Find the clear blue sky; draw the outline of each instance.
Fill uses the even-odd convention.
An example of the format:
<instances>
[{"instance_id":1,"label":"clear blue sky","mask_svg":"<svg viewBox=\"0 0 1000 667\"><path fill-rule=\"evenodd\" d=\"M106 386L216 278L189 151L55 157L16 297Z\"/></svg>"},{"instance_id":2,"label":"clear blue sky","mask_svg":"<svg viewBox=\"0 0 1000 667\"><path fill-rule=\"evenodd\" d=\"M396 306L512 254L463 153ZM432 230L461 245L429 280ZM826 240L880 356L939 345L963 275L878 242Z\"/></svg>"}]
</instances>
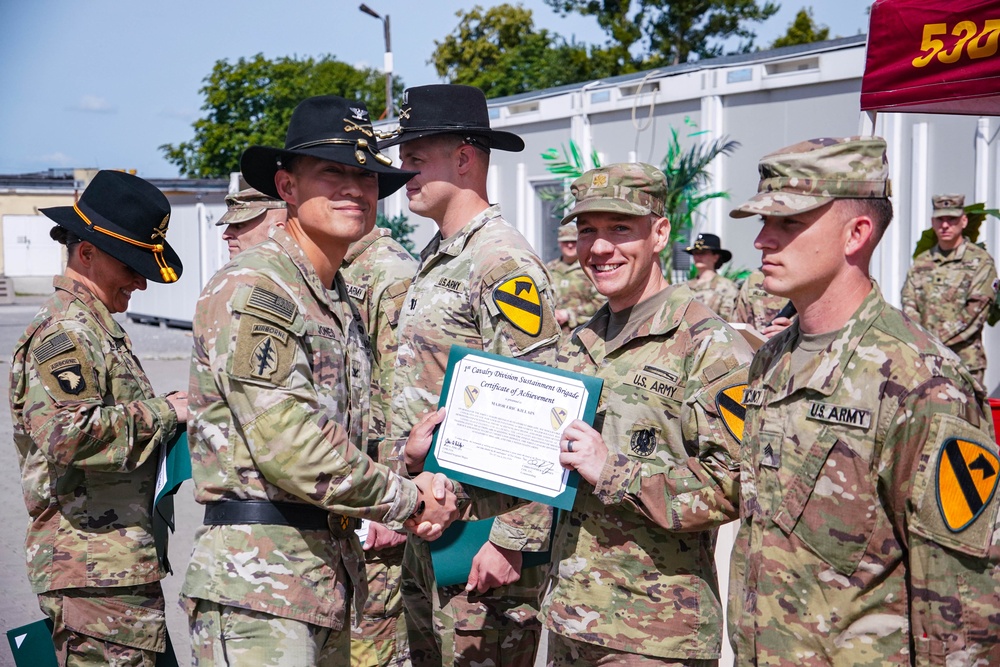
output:
<instances>
[{"instance_id":1,"label":"clear blue sky","mask_svg":"<svg viewBox=\"0 0 1000 667\"><path fill-rule=\"evenodd\" d=\"M60 167L134 168L144 177L176 177L177 169L164 160L157 146L191 139L193 122L200 114L202 81L217 60L250 57L261 51L266 57L332 55L350 64L382 68L384 46L381 22L358 11L359 0L264 2L260 0L171 0L0 0L0 166L0 174L25 173ZM367 5L390 18L395 73L409 86L439 82L433 67L427 64L434 46L457 26L456 10L500 3L447 0L367 0ZM847 36L867 31L867 0L819 0L811 4L815 20L830 27L832 36ZM522 0L521 4L533 10L534 25L586 43L603 43L606 39L593 18L558 16L540 0ZM806 0L783 0L781 12L758 28L758 44L766 44L783 33Z\"/></svg>"}]
</instances>

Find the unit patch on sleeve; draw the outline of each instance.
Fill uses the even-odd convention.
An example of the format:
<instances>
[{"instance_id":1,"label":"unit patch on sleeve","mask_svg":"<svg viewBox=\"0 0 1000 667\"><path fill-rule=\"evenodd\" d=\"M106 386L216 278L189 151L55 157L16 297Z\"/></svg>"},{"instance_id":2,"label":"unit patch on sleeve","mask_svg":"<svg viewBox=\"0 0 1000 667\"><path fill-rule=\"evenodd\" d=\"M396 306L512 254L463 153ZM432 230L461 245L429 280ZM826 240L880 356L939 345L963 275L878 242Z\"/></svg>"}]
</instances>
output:
<instances>
[{"instance_id":1,"label":"unit patch on sleeve","mask_svg":"<svg viewBox=\"0 0 1000 667\"><path fill-rule=\"evenodd\" d=\"M937 467L937 481L936 488L938 504L946 527L953 532L961 532L970 526L980 515L993 498L1000 476L1000 461L994 451L972 441L954 437L946 440L940 450Z\"/></svg>"},{"instance_id":2,"label":"unit patch on sleeve","mask_svg":"<svg viewBox=\"0 0 1000 667\"><path fill-rule=\"evenodd\" d=\"M495 288L493 292L494 303L505 318L518 329L531 336L535 336L539 334L542 328L542 316L541 297L533 279L526 275L509 279Z\"/></svg>"},{"instance_id":3,"label":"unit patch on sleeve","mask_svg":"<svg viewBox=\"0 0 1000 667\"><path fill-rule=\"evenodd\" d=\"M729 432L738 442L742 440L746 414L746 409L741 402L747 388L747 384L739 384L719 391L716 397L716 406Z\"/></svg>"},{"instance_id":4,"label":"unit patch on sleeve","mask_svg":"<svg viewBox=\"0 0 1000 667\"><path fill-rule=\"evenodd\" d=\"M294 363L293 338L289 332L249 313L242 313L236 336L235 349L228 364L233 376L262 381L278 385L284 384Z\"/></svg>"},{"instance_id":5,"label":"unit patch on sleeve","mask_svg":"<svg viewBox=\"0 0 1000 667\"><path fill-rule=\"evenodd\" d=\"M49 371L53 377L57 380L60 387L66 394L77 396L83 392L87 386L83 373L81 362L75 358L67 358L55 362L49 367Z\"/></svg>"}]
</instances>

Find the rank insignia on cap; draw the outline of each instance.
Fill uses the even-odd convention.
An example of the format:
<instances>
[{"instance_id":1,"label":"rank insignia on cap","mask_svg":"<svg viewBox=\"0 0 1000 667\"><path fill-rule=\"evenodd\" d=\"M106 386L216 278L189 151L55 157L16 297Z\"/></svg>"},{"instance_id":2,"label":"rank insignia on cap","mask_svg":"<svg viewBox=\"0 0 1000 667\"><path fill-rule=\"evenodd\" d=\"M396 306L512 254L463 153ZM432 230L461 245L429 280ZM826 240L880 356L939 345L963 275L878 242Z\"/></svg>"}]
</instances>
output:
<instances>
[{"instance_id":1,"label":"rank insignia on cap","mask_svg":"<svg viewBox=\"0 0 1000 667\"><path fill-rule=\"evenodd\" d=\"M541 331L542 321L541 296L532 278L528 276L521 276L508 280L497 287L493 293L494 302L504 317L520 330L532 337Z\"/></svg>"},{"instance_id":2,"label":"rank insignia on cap","mask_svg":"<svg viewBox=\"0 0 1000 667\"><path fill-rule=\"evenodd\" d=\"M939 454L937 470L937 500L945 524L949 530L956 533L965 530L976 520L990 502L997 487L1000 469L1000 460L994 450L983 446L975 442L958 438L950 438L944 442Z\"/></svg>"},{"instance_id":3,"label":"rank insignia on cap","mask_svg":"<svg viewBox=\"0 0 1000 667\"><path fill-rule=\"evenodd\" d=\"M86 383L83 375L81 363L77 359L71 358L53 363L49 370L58 382L61 389L67 393L73 395L79 395L86 387Z\"/></svg>"},{"instance_id":4,"label":"rank insignia on cap","mask_svg":"<svg viewBox=\"0 0 1000 667\"><path fill-rule=\"evenodd\" d=\"M557 407L553 407L550 412L550 422L554 430L557 430L561 427L565 420L568 412L563 408Z\"/></svg>"},{"instance_id":5,"label":"rank insignia on cap","mask_svg":"<svg viewBox=\"0 0 1000 667\"><path fill-rule=\"evenodd\" d=\"M596 188L603 188L608 186L608 174L603 172L593 175L592 180L591 187Z\"/></svg>"},{"instance_id":6,"label":"rank insignia on cap","mask_svg":"<svg viewBox=\"0 0 1000 667\"><path fill-rule=\"evenodd\" d=\"M651 456L655 450L656 446L656 434L655 430L650 428L633 431L630 442L631 451L638 456L647 457Z\"/></svg>"},{"instance_id":7,"label":"rank insignia on cap","mask_svg":"<svg viewBox=\"0 0 1000 667\"><path fill-rule=\"evenodd\" d=\"M744 383L726 388L718 392L716 398L716 406L730 434L738 441L742 441L746 411L742 400L748 385Z\"/></svg>"},{"instance_id":8,"label":"rank insignia on cap","mask_svg":"<svg viewBox=\"0 0 1000 667\"><path fill-rule=\"evenodd\" d=\"M250 356L251 372L251 376L262 379L269 380L278 367L278 353L276 348L275 339L269 335L265 335L254 348Z\"/></svg>"},{"instance_id":9,"label":"rank insignia on cap","mask_svg":"<svg viewBox=\"0 0 1000 667\"><path fill-rule=\"evenodd\" d=\"M467 408L471 408L475 402L478 397L480 392L479 389L471 385L467 386L464 392L464 403Z\"/></svg>"}]
</instances>

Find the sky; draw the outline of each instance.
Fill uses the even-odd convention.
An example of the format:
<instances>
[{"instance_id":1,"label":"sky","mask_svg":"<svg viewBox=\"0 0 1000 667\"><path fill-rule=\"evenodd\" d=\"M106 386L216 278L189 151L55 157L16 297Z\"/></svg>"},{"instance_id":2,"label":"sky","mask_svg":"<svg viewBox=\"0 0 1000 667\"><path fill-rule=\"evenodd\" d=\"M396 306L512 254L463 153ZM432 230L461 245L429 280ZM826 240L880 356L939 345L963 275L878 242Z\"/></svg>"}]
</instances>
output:
<instances>
[{"instance_id":1,"label":"sky","mask_svg":"<svg viewBox=\"0 0 1000 667\"><path fill-rule=\"evenodd\" d=\"M200 117L203 100L199 90L216 61L263 54L267 57L332 55L347 64L383 69L384 49L382 22L359 11L357 0L287 0L283 2L256 0L170 0L0 0L0 174L18 174L72 167L133 169L146 178L177 177L177 168L165 160L158 146L192 139L192 123ZM435 46L457 27L456 11L501 3L448 0L366 0L371 9L389 16L395 73L409 86L441 82L429 61ZM757 27L757 44L767 44L785 32L799 9L811 5L815 21L831 28L831 36L848 36L867 31L867 0L781 0L781 12ZM520 4L532 10L535 26L590 44L604 43L606 38L593 17L559 16L540 0L520 0Z\"/></svg>"}]
</instances>

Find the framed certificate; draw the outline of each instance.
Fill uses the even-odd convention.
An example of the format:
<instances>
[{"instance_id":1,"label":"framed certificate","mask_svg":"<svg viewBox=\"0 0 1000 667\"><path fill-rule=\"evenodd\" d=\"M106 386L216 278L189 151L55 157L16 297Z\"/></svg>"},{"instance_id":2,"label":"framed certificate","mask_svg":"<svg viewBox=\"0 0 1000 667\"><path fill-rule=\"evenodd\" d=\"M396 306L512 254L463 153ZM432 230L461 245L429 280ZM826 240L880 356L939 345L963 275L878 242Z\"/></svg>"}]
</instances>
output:
<instances>
[{"instance_id":1,"label":"framed certificate","mask_svg":"<svg viewBox=\"0 0 1000 667\"><path fill-rule=\"evenodd\" d=\"M567 424L577 418L593 424L603 380L454 345L450 353L439 406L447 408L445 419L436 432L424 469L443 473L457 481L568 510L572 508L579 478L577 472L564 469L559 462L561 435Z\"/></svg>"}]
</instances>

